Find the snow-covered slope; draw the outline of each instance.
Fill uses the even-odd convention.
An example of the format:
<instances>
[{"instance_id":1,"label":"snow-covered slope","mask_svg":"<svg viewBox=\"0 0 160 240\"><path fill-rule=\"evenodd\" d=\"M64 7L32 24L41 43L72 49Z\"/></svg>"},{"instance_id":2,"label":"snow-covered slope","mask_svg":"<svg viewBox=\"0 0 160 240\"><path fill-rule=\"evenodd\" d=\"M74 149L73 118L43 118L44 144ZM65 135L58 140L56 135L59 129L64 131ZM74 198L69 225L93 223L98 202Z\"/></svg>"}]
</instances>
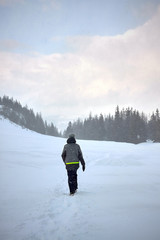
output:
<instances>
[{"instance_id":1,"label":"snow-covered slope","mask_svg":"<svg viewBox=\"0 0 160 240\"><path fill-rule=\"evenodd\" d=\"M77 194L72 197L68 195L67 177L65 168L60 155L66 139L51 137L38 134L21 128L13 124L6 120L0 119L0 239L5 240L95 240L99 239L102 240L160 240L160 227L159 229L160 218L160 144L147 143L136 145L124 143L89 141L77 141L81 146L86 163L86 171L82 172L81 167L78 172L79 189Z\"/></svg>"}]
</instances>

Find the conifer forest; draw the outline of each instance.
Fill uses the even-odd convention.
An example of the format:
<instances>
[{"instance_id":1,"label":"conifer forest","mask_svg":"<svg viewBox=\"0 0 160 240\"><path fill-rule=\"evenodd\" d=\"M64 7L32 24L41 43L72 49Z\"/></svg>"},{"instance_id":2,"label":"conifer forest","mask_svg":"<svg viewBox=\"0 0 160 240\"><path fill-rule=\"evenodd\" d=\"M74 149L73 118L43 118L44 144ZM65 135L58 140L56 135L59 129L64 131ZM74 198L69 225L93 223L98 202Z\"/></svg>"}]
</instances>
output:
<instances>
[{"instance_id":1,"label":"conifer forest","mask_svg":"<svg viewBox=\"0 0 160 240\"><path fill-rule=\"evenodd\" d=\"M125 142L132 143L136 144L148 141L160 142L160 114L158 108L149 116L144 113L140 113L139 111L129 107L125 109L120 110L119 106L116 107L114 114L103 115L103 114L92 116L91 112L88 117L83 120L79 118L73 122L69 122L67 127L62 134L53 123L48 124L47 121L44 121L40 113L35 114L33 110L28 108L27 106L23 107L18 101L8 97L7 95L0 99L0 114L11 121L24 127L42 134L67 138L70 133L74 133L77 139L92 140L108 141Z\"/></svg>"}]
</instances>

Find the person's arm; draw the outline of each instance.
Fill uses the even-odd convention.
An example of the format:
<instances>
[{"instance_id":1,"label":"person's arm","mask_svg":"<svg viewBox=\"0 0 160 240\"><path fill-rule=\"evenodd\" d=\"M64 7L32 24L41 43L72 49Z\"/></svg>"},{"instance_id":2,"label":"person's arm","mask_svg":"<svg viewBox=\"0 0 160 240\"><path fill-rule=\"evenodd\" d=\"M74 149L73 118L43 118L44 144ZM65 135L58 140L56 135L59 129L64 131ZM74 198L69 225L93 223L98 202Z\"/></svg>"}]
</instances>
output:
<instances>
[{"instance_id":1,"label":"person's arm","mask_svg":"<svg viewBox=\"0 0 160 240\"><path fill-rule=\"evenodd\" d=\"M61 155L62 158L65 164L66 153L65 146Z\"/></svg>"},{"instance_id":2,"label":"person's arm","mask_svg":"<svg viewBox=\"0 0 160 240\"><path fill-rule=\"evenodd\" d=\"M82 152L80 147L79 146L78 157L78 158L80 161L81 162L83 171L85 171L85 163Z\"/></svg>"}]
</instances>

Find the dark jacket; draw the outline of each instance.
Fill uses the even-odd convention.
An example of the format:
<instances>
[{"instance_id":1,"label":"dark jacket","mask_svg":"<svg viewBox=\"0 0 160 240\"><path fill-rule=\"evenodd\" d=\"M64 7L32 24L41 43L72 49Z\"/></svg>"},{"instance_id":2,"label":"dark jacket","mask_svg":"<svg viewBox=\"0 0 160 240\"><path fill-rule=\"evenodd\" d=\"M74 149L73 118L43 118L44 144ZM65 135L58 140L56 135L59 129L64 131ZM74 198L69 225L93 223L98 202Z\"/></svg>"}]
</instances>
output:
<instances>
[{"instance_id":1,"label":"dark jacket","mask_svg":"<svg viewBox=\"0 0 160 240\"><path fill-rule=\"evenodd\" d=\"M67 139L67 143L64 147L63 150L62 155L61 155L64 162L66 166L66 169L69 170L75 170L79 168L79 161L81 162L82 166L85 166L85 161L84 161L82 152L80 147L76 142L75 138L73 137L71 137Z\"/></svg>"}]
</instances>

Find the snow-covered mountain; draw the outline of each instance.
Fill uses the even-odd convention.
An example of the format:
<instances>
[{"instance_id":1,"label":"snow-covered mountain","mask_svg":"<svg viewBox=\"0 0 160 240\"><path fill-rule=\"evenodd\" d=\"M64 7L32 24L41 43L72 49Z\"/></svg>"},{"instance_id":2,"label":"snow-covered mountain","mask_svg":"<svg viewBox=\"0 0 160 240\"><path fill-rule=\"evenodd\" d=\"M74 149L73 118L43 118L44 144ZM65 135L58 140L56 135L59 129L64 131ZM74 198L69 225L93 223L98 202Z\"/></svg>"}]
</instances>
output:
<instances>
[{"instance_id":1,"label":"snow-covered mountain","mask_svg":"<svg viewBox=\"0 0 160 240\"><path fill-rule=\"evenodd\" d=\"M53 123L48 124L46 120L44 123L43 117L42 119L41 113L34 113L33 109L29 109L27 105L26 106L22 106L17 100L13 100L13 98L9 98L8 96L4 96L2 99L0 96L0 117L4 117L8 119L12 122L17 124L18 125L28 129L36 132L39 133L51 136L59 136L60 138L61 134L58 131L58 130L54 125Z\"/></svg>"},{"instance_id":2,"label":"snow-covered mountain","mask_svg":"<svg viewBox=\"0 0 160 240\"><path fill-rule=\"evenodd\" d=\"M0 239L5 240L68 240L72 239L77 240L136 240L160 240L160 230L159 226L160 218L160 143L145 143L137 145L124 143L89 141L77 141L81 146L86 164L86 171L82 172L81 167L78 172L79 189L77 194L72 197L69 194L67 183L67 175L61 157L61 153L66 140L61 138L52 137L43 135L24 129L1 118L0 121L0 224Z\"/></svg>"}]
</instances>

